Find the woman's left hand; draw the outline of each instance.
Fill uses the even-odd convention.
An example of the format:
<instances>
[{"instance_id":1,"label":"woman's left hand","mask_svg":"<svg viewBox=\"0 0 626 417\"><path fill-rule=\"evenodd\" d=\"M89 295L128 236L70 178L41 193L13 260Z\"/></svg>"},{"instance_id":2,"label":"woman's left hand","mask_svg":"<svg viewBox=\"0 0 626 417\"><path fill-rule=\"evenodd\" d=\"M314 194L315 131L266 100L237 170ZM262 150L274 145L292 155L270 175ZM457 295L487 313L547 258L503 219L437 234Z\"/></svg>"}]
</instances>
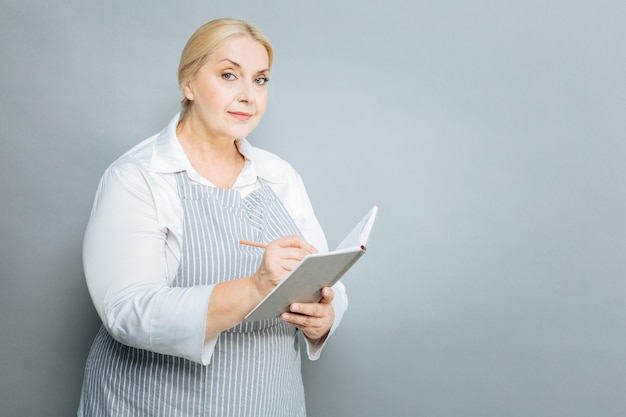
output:
<instances>
[{"instance_id":1,"label":"woman's left hand","mask_svg":"<svg viewBox=\"0 0 626 417\"><path fill-rule=\"evenodd\" d=\"M322 290L322 299L317 303L295 303L290 305L290 311L281 315L282 320L300 329L306 337L314 341L324 338L328 335L335 318L332 302L334 295L332 288L325 286Z\"/></svg>"}]
</instances>

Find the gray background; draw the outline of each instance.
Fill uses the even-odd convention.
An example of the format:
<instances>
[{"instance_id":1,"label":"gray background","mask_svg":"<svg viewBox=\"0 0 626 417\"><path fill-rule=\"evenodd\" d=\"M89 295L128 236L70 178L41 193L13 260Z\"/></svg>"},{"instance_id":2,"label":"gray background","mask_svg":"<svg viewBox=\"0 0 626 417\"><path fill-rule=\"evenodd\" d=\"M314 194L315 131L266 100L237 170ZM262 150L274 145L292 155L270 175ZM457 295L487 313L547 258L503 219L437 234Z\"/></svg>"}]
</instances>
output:
<instances>
[{"instance_id":1,"label":"gray background","mask_svg":"<svg viewBox=\"0 0 626 417\"><path fill-rule=\"evenodd\" d=\"M304 364L310 416L626 416L625 212L626 8L624 1L539 0L335 1L165 1L1 0L0 13L0 188L0 245L0 404L2 416L66 416L75 414L85 358L99 323L86 291L81 266L81 240L99 177L110 162L138 141L160 130L178 109L176 67L184 42L200 24L223 15L249 19L270 37L277 51L268 113L251 141L288 159L303 175L331 247L373 203L381 208L367 256L344 278L352 301L344 322L318 362Z\"/></svg>"}]
</instances>

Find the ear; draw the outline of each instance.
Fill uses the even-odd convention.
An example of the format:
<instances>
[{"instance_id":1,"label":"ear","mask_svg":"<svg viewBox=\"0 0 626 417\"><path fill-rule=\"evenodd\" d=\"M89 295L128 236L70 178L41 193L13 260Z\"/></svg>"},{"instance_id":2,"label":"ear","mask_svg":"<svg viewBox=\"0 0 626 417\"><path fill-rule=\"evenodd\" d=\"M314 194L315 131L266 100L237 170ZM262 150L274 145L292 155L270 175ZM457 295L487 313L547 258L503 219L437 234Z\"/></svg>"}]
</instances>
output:
<instances>
[{"instance_id":1,"label":"ear","mask_svg":"<svg viewBox=\"0 0 626 417\"><path fill-rule=\"evenodd\" d=\"M187 100L192 101L194 100L194 96L193 91L191 84L192 84L190 80L183 85L181 89L183 93L183 94Z\"/></svg>"}]
</instances>

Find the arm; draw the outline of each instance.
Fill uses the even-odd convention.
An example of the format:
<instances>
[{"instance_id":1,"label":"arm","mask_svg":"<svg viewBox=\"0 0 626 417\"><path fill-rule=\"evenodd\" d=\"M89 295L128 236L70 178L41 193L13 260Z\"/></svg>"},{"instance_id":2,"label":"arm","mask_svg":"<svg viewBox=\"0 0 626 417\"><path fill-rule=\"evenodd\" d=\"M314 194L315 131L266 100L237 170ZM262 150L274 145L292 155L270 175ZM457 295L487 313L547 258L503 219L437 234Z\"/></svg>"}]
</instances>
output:
<instances>
[{"instance_id":1,"label":"arm","mask_svg":"<svg viewBox=\"0 0 626 417\"><path fill-rule=\"evenodd\" d=\"M205 364L209 363L219 332L236 325L303 256L314 251L301 237L287 237L271 243L266 251L259 269L254 275L215 285L187 287L172 287L168 285L166 253L167 230L163 230L158 221L158 212L153 191L154 183L141 167L131 164L115 165L106 172L101 182L85 236L83 253L86 280L95 306L105 327L115 339L130 346L182 357Z\"/></svg>"},{"instance_id":2,"label":"arm","mask_svg":"<svg viewBox=\"0 0 626 417\"><path fill-rule=\"evenodd\" d=\"M208 305L206 325L206 334L208 338L241 322L246 315L278 284L290 270L297 265L302 258L308 254L318 252L315 248L299 236L287 236L269 243L265 251L259 268L252 276L220 283L215 286Z\"/></svg>"},{"instance_id":3,"label":"arm","mask_svg":"<svg viewBox=\"0 0 626 417\"><path fill-rule=\"evenodd\" d=\"M198 362L207 362L213 345L205 346L205 331L206 309L214 286L176 288L168 286L166 251L167 230L163 230L159 225L155 200L148 174L138 164L124 163L109 168L102 178L84 238L83 253L85 276L94 305L106 329L117 341L134 347L182 357Z\"/></svg>"},{"instance_id":4,"label":"arm","mask_svg":"<svg viewBox=\"0 0 626 417\"><path fill-rule=\"evenodd\" d=\"M307 351L309 359L314 360L318 359L326 342L339 325L348 306L348 300L344 284L339 282L331 288L324 289L323 294L324 298L319 303L297 303L292 306L292 314L281 316L285 321L299 328L303 331L307 345ZM316 217L302 179L296 171L291 169L289 188L291 192L281 199L301 230L305 238L322 250L327 251L326 240L322 229ZM302 328L303 324L309 325ZM293 310L294 305L297 311Z\"/></svg>"}]
</instances>

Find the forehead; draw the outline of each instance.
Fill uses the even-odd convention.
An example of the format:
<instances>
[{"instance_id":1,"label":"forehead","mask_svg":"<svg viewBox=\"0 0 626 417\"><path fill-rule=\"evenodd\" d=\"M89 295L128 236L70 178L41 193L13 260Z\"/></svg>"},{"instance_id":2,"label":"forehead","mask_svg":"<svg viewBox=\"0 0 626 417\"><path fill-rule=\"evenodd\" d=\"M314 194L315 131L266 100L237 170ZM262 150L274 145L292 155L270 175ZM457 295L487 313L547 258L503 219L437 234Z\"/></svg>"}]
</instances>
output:
<instances>
[{"instance_id":1,"label":"forehead","mask_svg":"<svg viewBox=\"0 0 626 417\"><path fill-rule=\"evenodd\" d=\"M224 61L231 61L236 63L242 67L251 70L259 71L268 69L269 65L269 57L265 46L258 41L249 36L238 36L228 38L220 42L212 54L207 58L214 63L218 64Z\"/></svg>"}]
</instances>

